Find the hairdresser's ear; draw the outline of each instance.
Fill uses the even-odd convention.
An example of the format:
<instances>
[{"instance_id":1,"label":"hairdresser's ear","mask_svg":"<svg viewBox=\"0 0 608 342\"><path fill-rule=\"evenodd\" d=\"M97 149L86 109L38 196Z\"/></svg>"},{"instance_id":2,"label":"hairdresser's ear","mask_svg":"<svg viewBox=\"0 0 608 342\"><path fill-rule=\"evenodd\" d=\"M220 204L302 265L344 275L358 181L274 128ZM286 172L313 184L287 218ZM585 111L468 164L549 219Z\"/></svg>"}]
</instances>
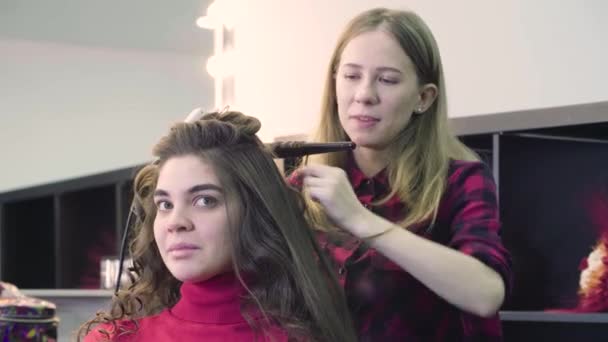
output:
<instances>
[{"instance_id":1,"label":"hairdresser's ear","mask_svg":"<svg viewBox=\"0 0 608 342\"><path fill-rule=\"evenodd\" d=\"M189 123L191 123L199 120L204 114L204 113L200 107L198 108L196 108L190 112L184 121L184 122Z\"/></svg>"},{"instance_id":2,"label":"hairdresser's ear","mask_svg":"<svg viewBox=\"0 0 608 342\"><path fill-rule=\"evenodd\" d=\"M420 87L419 96L419 103L417 104L416 111L419 113L423 113L431 107L437 98L438 94L438 89L436 85L432 83L428 83Z\"/></svg>"}]
</instances>

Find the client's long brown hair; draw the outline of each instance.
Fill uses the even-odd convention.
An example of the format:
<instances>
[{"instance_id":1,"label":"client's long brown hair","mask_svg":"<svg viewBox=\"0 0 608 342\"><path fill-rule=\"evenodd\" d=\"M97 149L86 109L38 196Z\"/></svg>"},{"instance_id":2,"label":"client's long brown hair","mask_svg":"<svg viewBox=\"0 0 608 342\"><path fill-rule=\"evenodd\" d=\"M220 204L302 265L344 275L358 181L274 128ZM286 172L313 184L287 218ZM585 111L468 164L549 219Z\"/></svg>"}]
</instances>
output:
<instances>
[{"instance_id":1,"label":"client's long brown hair","mask_svg":"<svg viewBox=\"0 0 608 342\"><path fill-rule=\"evenodd\" d=\"M131 320L136 324L130 325L137 329L136 318L154 314L178 302L180 282L172 276L163 263L153 236L153 224L156 212L152 197L157 181L159 170L166 161L175 156L195 155L213 166L226 195L234 271L250 295L242 301L242 312L252 327L263 333L268 323L280 326L291 338L318 341L355 341L356 339L343 293L325 257L315 241L312 222L307 221L306 207L300 194L288 186L274 162L271 154L256 135L261 125L257 119L237 112L208 113L202 119L192 123L180 123L173 126L168 135L162 138L153 150L158 161L144 167L137 175L134 182L135 199L138 215L129 249L134 263L133 271L136 275L133 284L115 294L110 312L99 312L95 318L82 326L79 336L87 332L97 323L112 323L116 329L118 320ZM252 320L248 314L253 309L262 311L268 320Z\"/></svg>"}]
</instances>

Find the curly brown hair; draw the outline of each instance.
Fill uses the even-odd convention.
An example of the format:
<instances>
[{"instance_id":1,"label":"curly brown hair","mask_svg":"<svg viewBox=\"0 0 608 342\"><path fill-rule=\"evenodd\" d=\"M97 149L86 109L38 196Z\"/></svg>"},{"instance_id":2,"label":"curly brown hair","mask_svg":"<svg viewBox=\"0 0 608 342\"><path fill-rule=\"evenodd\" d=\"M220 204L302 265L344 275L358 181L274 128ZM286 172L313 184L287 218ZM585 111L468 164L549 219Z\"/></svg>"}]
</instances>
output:
<instances>
[{"instance_id":1,"label":"curly brown hair","mask_svg":"<svg viewBox=\"0 0 608 342\"><path fill-rule=\"evenodd\" d=\"M131 271L135 274L129 287L114 294L109 312L98 312L95 318L83 324L78 335L78 339L99 323L109 323L121 334L133 333L137 328L137 319L157 313L177 303L181 284L164 265L153 236L153 227L156 211L152 198L160 168L169 158L187 155L196 155L212 165L226 195L233 270L249 295L242 300L241 312L254 330L263 334L268 325L279 325L291 338L318 341L356 341L356 335L353 328L345 298L329 263L317 244L304 200L299 192L289 186L276 166L271 153L256 135L261 126L257 119L238 112L230 111L222 113L212 112L193 123L179 123L173 126L168 134L160 140L152 152L158 160L140 169L134 180L134 205L137 214L129 249L133 264ZM267 319L260 321L251 320L251 310L260 310ZM116 322L121 321L132 321L128 331Z\"/></svg>"}]
</instances>

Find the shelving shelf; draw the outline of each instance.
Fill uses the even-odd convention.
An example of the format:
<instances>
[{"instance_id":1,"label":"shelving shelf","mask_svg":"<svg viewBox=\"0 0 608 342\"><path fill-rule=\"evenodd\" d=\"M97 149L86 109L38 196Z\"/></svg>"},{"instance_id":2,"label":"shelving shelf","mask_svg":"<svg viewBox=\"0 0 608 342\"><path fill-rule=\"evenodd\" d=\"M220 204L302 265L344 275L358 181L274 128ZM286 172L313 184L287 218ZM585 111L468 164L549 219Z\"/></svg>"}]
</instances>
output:
<instances>
[{"instance_id":1,"label":"shelving shelf","mask_svg":"<svg viewBox=\"0 0 608 342\"><path fill-rule=\"evenodd\" d=\"M601 324L608 323L608 313L566 313L568 312L561 313L538 311L501 311L500 314L501 321L516 322L550 322L573 323L596 323Z\"/></svg>"},{"instance_id":2,"label":"shelving shelf","mask_svg":"<svg viewBox=\"0 0 608 342\"><path fill-rule=\"evenodd\" d=\"M31 297L44 298L107 298L111 298L114 292L110 290L96 289L25 289L20 291L24 294Z\"/></svg>"}]
</instances>

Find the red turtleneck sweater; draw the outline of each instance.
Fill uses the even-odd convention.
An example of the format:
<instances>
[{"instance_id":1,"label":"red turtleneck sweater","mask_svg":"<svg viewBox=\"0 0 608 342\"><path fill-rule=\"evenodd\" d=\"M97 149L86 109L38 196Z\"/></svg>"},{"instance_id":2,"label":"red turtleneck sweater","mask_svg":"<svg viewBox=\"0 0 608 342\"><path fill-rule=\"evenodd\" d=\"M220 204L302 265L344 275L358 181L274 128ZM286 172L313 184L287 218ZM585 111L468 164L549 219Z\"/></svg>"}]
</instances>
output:
<instances>
[{"instance_id":1,"label":"red turtleneck sweater","mask_svg":"<svg viewBox=\"0 0 608 342\"><path fill-rule=\"evenodd\" d=\"M107 341L107 337L98 330L103 329L111 333L111 341L121 342L132 341L177 341L181 342L196 341L218 342L241 341L266 341L271 339L260 334L256 335L242 316L240 310L240 298L244 291L243 287L232 273L227 273L202 282L194 283L184 283L181 288L181 297L177 304L170 309L166 309L157 315L146 317L138 320L139 326L136 332L123 335L115 334L112 324L103 324L96 327L85 337L84 342ZM270 333L274 342L288 341L286 333L278 328L273 328ZM117 325L130 330L134 327L133 321L120 321Z\"/></svg>"}]
</instances>

